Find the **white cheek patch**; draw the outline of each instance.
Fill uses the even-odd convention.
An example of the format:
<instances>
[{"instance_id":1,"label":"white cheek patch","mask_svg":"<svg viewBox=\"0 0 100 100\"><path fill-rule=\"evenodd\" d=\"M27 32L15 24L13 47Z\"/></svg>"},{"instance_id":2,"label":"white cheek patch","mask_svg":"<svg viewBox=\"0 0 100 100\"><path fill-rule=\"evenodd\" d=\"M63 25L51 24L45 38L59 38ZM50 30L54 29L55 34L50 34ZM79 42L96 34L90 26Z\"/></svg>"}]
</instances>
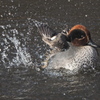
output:
<instances>
[{"instance_id":1,"label":"white cheek patch","mask_svg":"<svg viewBox=\"0 0 100 100\"><path fill-rule=\"evenodd\" d=\"M52 40L56 39L56 36L54 36L50 39Z\"/></svg>"},{"instance_id":2,"label":"white cheek patch","mask_svg":"<svg viewBox=\"0 0 100 100\"><path fill-rule=\"evenodd\" d=\"M67 35L68 35L68 31L64 30L63 29L62 34Z\"/></svg>"}]
</instances>

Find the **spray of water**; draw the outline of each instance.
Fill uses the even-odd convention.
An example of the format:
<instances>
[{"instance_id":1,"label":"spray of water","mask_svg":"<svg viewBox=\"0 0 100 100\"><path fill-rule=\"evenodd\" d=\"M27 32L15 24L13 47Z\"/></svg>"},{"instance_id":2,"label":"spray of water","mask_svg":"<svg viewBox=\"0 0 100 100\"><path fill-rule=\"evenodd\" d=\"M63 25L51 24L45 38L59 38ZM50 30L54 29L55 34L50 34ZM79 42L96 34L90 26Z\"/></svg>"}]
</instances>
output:
<instances>
[{"instance_id":1,"label":"spray of water","mask_svg":"<svg viewBox=\"0 0 100 100\"><path fill-rule=\"evenodd\" d=\"M32 65L32 61L30 53L27 51L27 48L25 44L25 37L21 37L23 38L23 43L21 43L20 38L17 37L16 34L18 35L19 33L17 29L10 29L9 32L6 30L7 26L0 26L0 29L1 27L4 31L2 32L1 41L0 46L1 44L0 51L1 51L0 55L1 61L1 65L3 65L7 68L14 66L14 67L17 66L17 67L21 65L23 65L25 67L31 66ZM9 33L11 34L8 34Z\"/></svg>"}]
</instances>

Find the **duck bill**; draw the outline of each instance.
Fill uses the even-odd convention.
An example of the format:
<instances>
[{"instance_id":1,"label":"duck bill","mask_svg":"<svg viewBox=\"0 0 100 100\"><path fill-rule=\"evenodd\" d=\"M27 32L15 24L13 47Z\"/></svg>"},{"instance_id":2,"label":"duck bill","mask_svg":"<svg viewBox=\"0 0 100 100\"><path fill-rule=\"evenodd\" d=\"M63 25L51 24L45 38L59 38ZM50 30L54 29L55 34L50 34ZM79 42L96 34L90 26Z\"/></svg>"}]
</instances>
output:
<instances>
[{"instance_id":1,"label":"duck bill","mask_svg":"<svg viewBox=\"0 0 100 100\"><path fill-rule=\"evenodd\" d=\"M100 48L100 46L96 44L92 41L92 40L88 42L88 46L89 45L96 48Z\"/></svg>"}]
</instances>

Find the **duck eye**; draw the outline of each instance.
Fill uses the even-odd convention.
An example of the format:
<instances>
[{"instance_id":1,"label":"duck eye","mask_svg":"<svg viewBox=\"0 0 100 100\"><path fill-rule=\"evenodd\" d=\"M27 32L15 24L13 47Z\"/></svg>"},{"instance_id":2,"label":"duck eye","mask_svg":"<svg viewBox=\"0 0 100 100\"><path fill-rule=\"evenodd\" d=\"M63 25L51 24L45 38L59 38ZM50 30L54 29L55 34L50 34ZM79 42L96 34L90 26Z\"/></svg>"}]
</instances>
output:
<instances>
[{"instance_id":1,"label":"duck eye","mask_svg":"<svg viewBox=\"0 0 100 100\"><path fill-rule=\"evenodd\" d=\"M81 38L85 37L83 36L85 35L81 35Z\"/></svg>"}]
</instances>

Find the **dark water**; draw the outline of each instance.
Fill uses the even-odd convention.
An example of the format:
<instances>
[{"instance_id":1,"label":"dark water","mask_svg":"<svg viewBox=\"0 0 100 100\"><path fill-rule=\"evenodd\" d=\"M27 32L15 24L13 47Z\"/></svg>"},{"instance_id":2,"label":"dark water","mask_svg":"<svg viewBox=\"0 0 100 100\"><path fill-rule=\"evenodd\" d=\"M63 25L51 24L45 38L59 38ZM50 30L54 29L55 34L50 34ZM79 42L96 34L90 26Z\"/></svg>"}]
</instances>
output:
<instances>
[{"instance_id":1,"label":"dark water","mask_svg":"<svg viewBox=\"0 0 100 100\"><path fill-rule=\"evenodd\" d=\"M63 29L65 28L66 24L70 27L69 28L76 24L82 24L89 28L90 31L94 41L98 44L100 44L100 1L98 0L43 0L0 0L0 60L0 100L100 100L100 72L96 71L91 73L85 73L76 75L66 76L68 75L62 76L52 76L46 75L41 71L36 71L35 68L40 67L42 62L45 57L45 52L50 49L49 48L48 46L44 44L36 30L36 28L34 25L33 19L44 22L46 22L53 28L59 32ZM97 51L100 52L100 50Z\"/></svg>"}]
</instances>

